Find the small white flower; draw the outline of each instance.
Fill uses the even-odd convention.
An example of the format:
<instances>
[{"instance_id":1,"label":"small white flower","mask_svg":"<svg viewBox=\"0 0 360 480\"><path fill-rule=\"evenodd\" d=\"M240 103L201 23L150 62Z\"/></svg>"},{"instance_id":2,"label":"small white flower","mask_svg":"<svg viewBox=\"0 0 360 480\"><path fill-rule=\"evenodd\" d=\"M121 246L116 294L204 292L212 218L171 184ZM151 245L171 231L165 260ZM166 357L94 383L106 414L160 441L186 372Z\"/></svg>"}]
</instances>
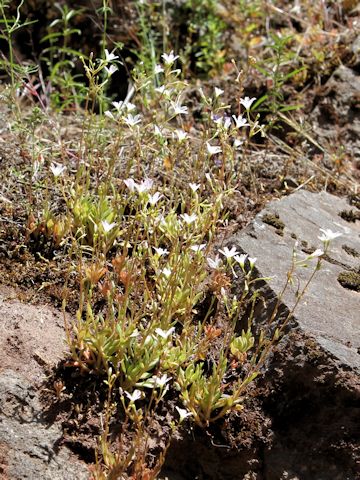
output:
<instances>
[{"instance_id":1,"label":"small white flower","mask_svg":"<svg viewBox=\"0 0 360 480\"><path fill-rule=\"evenodd\" d=\"M223 94L224 92L225 91L217 87L215 87L215 97L217 98Z\"/></svg>"},{"instance_id":2,"label":"small white flower","mask_svg":"<svg viewBox=\"0 0 360 480\"><path fill-rule=\"evenodd\" d=\"M141 117L138 113L138 115L134 115L130 113L128 113L127 117L124 118L124 122L130 127L133 127L141 122Z\"/></svg>"},{"instance_id":3,"label":"small white flower","mask_svg":"<svg viewBox=\"0 0 360 480\"><path fill-rule=\"evenodd\" d=\"M239 139L235 139L233 145L235 149L238 149L243 145L244 141Z\"/></svg>"},{"instance_id":4,"label":"small white flower","mask_svg":"<svg viewBox=\"0 0 360 480\"><path fill-rule=\"evenodd\" d=\"M201 186L200 184L190 183L189 182L189 186L191 190L195 193Z\"/></svg>"},{"instance_id":5,"label":"small white flower","mask_svg":"<svg viewBox=\"0 0 360 480\"><path fill-rule=\"evenodd\" d=\"M120 113L120 112L124 107L124 102L122 101L116 102L118 101L113 101L112 104L116 110Z\"/></svg>"},{"instance_id":6,"label":"small white flower","mask_svg":"<svg viewBox=\"0 0 360 480\"><path fill-rule=\"evenodd\" d=\"M160 129L157 125L154 125L154 135L157 136L162 137L162 133Z\"/></svg>"},{"instance_id":7,"label":"small white flower","mask_svg":"<svg viewBox=\"0 0 360 480\"><path fill-rule=\"evenodd\" d=\"M200 244L198 245L194 245L190 246L190 249L195 252L198 253L202 251L206 246L206 244Z\"/></svg>"},{"instance_id":8,"label":"small white flower","mask_svg":"<svg viewBox=\"0 0 360 480\"><path fill-rule=\"evenodd\" d=\"M102 226L105 232L106 233L110 232L117 224L115 222L111 223L109 223L105 220L103 221L101 221Z\"/></svg>"},{"instance_id":9,"label":"small white flower","mask_svg":"<svg viewBox=\"0 0 360 480\"><path fill-rule=\"evenodd\" d=\"M197 218L197 215L193 213L194 214L189 215L186 213L184 214L181 215L181 216L185 223L189 225L194 222Z\"/></svg>"},{"instance_id":10,"label":"small white flower","mask_svg":"<svg viewBox=\"0 0 360 480\"><path fill-rule=\"evenodd\" d=\"M51 172L53 173L54 177L58 177L66 170L66 166L64 166L60 164L56 163L52 163L50 167Z\"/></svg>"},{"instance_id":11,"label":"small white flower","mask_svg":"<svg viewBox=\"0 0 360 480\"><path fill-rule=\"evenodd\" d=\"M200 94L201 97L206 101L207 101L207 99L202 88L200 87L198 90Z\"/></svg>"},{"instance_id":12,"label":"small white flower","mask_svg":"<svg viewBox=\"0 0 360 480\"><path fill-rule=\"evenodd\" d=\"M220 265L222 261L221 260L219 256L220 255L216 255L215 259L212 259L209 257L206 258L208 264L210 268L215 269L217 269Z\"/></svg>"},{"instance_id":13,"label":"small white flower","mask_svg":"<svg viewBox=\"0 0 360 480\"><path fill-rule=\"evenodd\" d=\"M242 269L244 269L245 262L247 257L247 254L240 254L242 255L237 255L234 257L235 259L239 264Z\"/></svg>"},{"instance_id":14,"label":"small white flower","mask_svg":"<svg viewBox=\"0 0 360 480\"><path fill-rule=\"evenodd\" d=\"M170 381L172 377L168 377L167 374L165 374L160 377L151 377L154 378L154 387L164 387L166 383Z\"/></svg>"},{"instance_id":15,"label":"small white flower","mask_svg":"<svg viewBox=\"0 0 360 480\"><path fill-rule=\"evenodd\" d=\"M142 392L140 390L136 389L135 389L131 395L129 392L125 391L125 395L127 396L131 403L133 403L137 400L139 400L142 396Z\"/></svg>"},{"instance_id":16,"label":"small white flower","mask_svg":"<svg viewBox=\"0 0 360 480\"><path fill-rule=\"evenodd\" d=\"M236 128L241 128L245 126L249 126L249 125L246 119L240 115L238 116L232 115L233 118L235 122L236 126Z\"/></svg>"},{"instance_id":17,"label":"small white flower","mask_svg":"<svg viewBox=\"0 0 360 480\"><path fill-rule=\"evenodd\" d=\"M155 331L155 333L161 337L161 338L166 339L171 336L174 331L175 331L175 327L171 327L168 331L165 331L160 328L156 328Z\"/></svg>"},{"instance_id":18,"label":"small white flower","mask_svg":"<svg viewBox=\"0 0 360 480\"><path fill-rule=\"evenodd\" d=\"M110 62L119 58L119 57L112 53L108 53L110 52L106 49L105 50L105 55L106 59L105 57L106 62Z\"/></svg>"},{"instance_id":19,"label":"small white flower","mask_svg":"<svg viewBox=\"0 0 360 480\"><path fill-rule=\"evenodd\" d=\"M217 154L222 152L222 150L220 146L211 146L209 142L206 142L207 152L208 150L209 155L212 155Z\"/></svg>"},{"instance_id":20,"label":"small white flower","mask_svg":"<svg viewBox=\"0 0 360 480\"><path fill-rule=\"evenodd\" d=\"M254 266L257 259L256 257L248 257L248 258L250 265L250 267L252 270Z\"/></svg>"},{"instance_id":21,"label":"small white flower","mask_svg":"<svg viewBox=\"0 0 360 480\"><path fill-rule=\"evenodd\" d=\"M183 106L181 105L177 102L171 102L171 105L174 115L187 114L188 114L188 108L187 106Z\"/></svg>"},{"instance_id":22,"label":"small white flower","mask_svg":"<svg viewBox=\"0 0 360 480\"><path fill-rule=\"evenodd\" d=\"M161 270L161 273L167 278L169 278L172 272L173 271L169 268L165 267L165 268Z\"/></svg>"},{"instance_id":23,"label":"small white flower","mask_svg":"<svg viewBox=\"0 0 360 480\"><path fill-rule=\"evenodd\" d=\"M164 70L162 66L158 64L155 66L154 73L157 74L164 72Z\"/></svg>"},{"instance_id":24,"label":"small white flower","mask_svg":"<svg viewBox=\"0 0 360 480\"><path fill-rule=\"evenodd\" d=\"M323 254L324 256L324 251L321 249L317 249L307 258L317 258L322 256Z\"/></svg>"},{"instance_id":25,"label":"small white flower","mask_svg":"<svg viewBox=\"0 0 360 480\"><path fill-rule=\"evenodd\" d=\"M225 117L224 117L223 121L223 125L226 130L228 130L230 128L231 124L231 118L227 116Z\"/></svg>"},{"instance_id":26,"label":"small white flower","mask_svg":"<svg viewBox=\"0 0 360 480\"><path fill-rule=\"evenodd\" d=\"M179 142L181 142L186 139L188 135L187 132L184 131L180 129L177 129L175 132L176 135Z\"/></svg>"},{"instance_id":27,"label":"small white flower","mask_svg":"<svg viewBox=\"0 0 360 480\"><path fill-rule=\"evenodd\" d=\"M163 58L165 64L168 65L172 65L175 61L175 60L179 58L179 56L174 54L173 50L168 54L164 53L160 56Z\"/></svg>"},{"instance_id":28,"label":"small white flower","mask_svg":"<svg viewBox=\"0 0 360 480\"><path fill-rule=\"evenodd\" d=\"M251 98L247 96L247 97L243 98L245 99L240 99L240 104L243 105L246 110L249 110L251 106L256 99L255 97Z\"/></svg>"},{"instance_id":29,"label":"small white flower","mask_svg":"<svg viewBox=\"0 0 360 480\"><path fill-rule=\"evenodd\" d=\"M158 192L157 192L154 194L149 196L148 200L151 205L153 206L164 196Z\"/></svg>"},{"instance_id":30,"label":"small white flower","mask_svg":"<svg viewBox=\"0 0 360 480\"><path fill-rule=\"evenodd\" d=\"M170 252L166 249L154 247L154 249L157 255L162 256L166 255Z\"/></svg>"},{"instance_id":31,"label":"small white flower","mask_svg":"<svg viewBox=\"0 0 360 480\"><path fill-rule=\"evenodd\" d=\"M219 253L223 254L227 259L232 258L239 254L239 252L237 251L235 246L233 246L230 250L228 247L224 247L224 249L222 250L219 249Z\"/></svg>"},{"instance_id":32,"label":"small white flower","mask_svg":"<svg viewBox=\"0 0 360 480\"><path fill-rule=\"evenodd\" d=\"M104 112L104 115L112 120L115 120L115 118L112 112L108 110Z\"/></svg>"},{"instance_id":33,"label":"small white flower","mask_svg":"<svg viewBox=\"0 0 360 480\"><path fill-rule=\"evenodd\" d=\"M137 184L136 183L133 178L129 178L125 180L124 181L124 182L127 188L132 192L134 192L135 188Z\"/></svg>"},{"instance_id":34,"label":"small white flower","mask_svg":"<svg viewBox=\"0 0 360 480\"><path fill-rule=\"evenodd\" d=\"M156 87L155 90L157 92L161 94L165 94L165 92L167 92L165 85L161 85L163 86Z\"/></svg>"},{"instance_id":35,"label":"small white flower","mask_svg":"<svg viewBox=\"0 0 360 480\"><path fill-rule=\"evenodd\" d=\"M221 126L223 121L223 117L219 115L212 115L211 118L214 123L219 127Z\"/></svg>"},{"instance_id":36,"label":"small white flower","mask_svg":"<svg viewBox=\"0 0 360 480\"><path fill-rule=\"evenodd\" d=\"M144 192L148 191L152 188L153 184L153 180L148 178L146 178L139 184L135 184L134 186L135 188L138 192L140 194Z\"/></svg>"},{"instance_id":37,"label":"small white flower","mask_svg":"<svg viewBox=\"0 0 360 480\"><path fill-rule=\"evenodd\" d=\"M322 242L327 243L328 243L338 237L342 236L342 233L338 232L334 232L330 229L320 229L321 233L322 232L324 233L318 237Z\"/></svg>"},{"instance_id":38,"label":"small white flower","mask_svg":"<svg viewBox=\"0 0 360 480\"><path fill-rule=\"evenodd\" d=\"M212 119L214 122L218 127L218 128L222 127L226 130L228 130L231 125L231 118L227 116L221 117L223 116L214 115L213 114Z\"/></svg>"},{"instance_id":39,"label":"small white flower","mask_svg":"<svg viewBox=\"0 0 360 480\"><path fill-rule=\"evenodd\" d=\"M115 65L110 65L109 69L107 66L104 67L109 77L118 70L118 67Z\"/></svg>"},{"instance_id":40,"label":"small white flower","mask_svg":"<svg viewBox=\"0 0 360 480\"><path fill-rule=\"evenodd\" d=\"M175 407L179 414L179 421L180 423L188 417L193 415L192 414L192 413L187 411L186 409L183 409L176 406L177 407Z\"/></svg>"},{"instance_id":41,"label":"small white flower","mask_svg":"<svg viewBox=\"0 0 360 480\"><path fill-rule=\"evenodd\" d=\"M124 105L127 111L130 112L134 111L136 108L135 104L134 104L130 102L124 102Z\"/></svg>"}]
</instances>

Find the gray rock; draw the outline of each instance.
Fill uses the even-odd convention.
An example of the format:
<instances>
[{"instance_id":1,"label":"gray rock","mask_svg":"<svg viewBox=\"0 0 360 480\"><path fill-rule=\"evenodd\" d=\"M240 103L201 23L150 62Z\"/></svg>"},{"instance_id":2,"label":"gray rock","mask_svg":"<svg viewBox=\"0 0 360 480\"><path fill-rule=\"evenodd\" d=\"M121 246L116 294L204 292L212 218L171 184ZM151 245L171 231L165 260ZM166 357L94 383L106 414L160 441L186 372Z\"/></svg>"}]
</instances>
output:
<instances>
[{"instance_id":1,"label":"gray rock","mask_svg":"<svg viewBox=\"0 0 360 480\"><path fill-rule=\"evenodd\" d=\"M0 471L6 474L5 478L13 480L86 480L90 477L89 472L84 464L76 459L67 448L60 445L62 433L58 425L48 425L42 418L43 408L39 401L38 394L31 384L22 377L11 370L7 370L0 373L0 445L6 446L6 458L0 462Z\"/></svg>"},{"instance_id":2,"label":"gray rock","mask_svg":"<svg viewBox=\"0 0 360 480\"><path fill-rule=\"evenodd\" d=\"M339 146L345 146L349 142L356 145L360 137L360 121L358 101L358 97L360 89L360 77L355 70L344 66L340 66L334 72L325 85L316 106L310 116L313 120L313 124L314 130L320 140L324 139L332 146L335 138L340 138L341 143Z\"/></svg>"},{"instance_id":3,"label":"gray rock","mask_svg":"<svg viewBox=\"0 0 360 480\"><path fill-rule=\"evenodd\" d=\"M360 246L360 221L349 222L340 217L340 212L358 209L349 206L346 200L338 198L327 193L316 194L305 191L301 191L280 200L272 202L259 214L248 228L233 237L227 244L235 246L244 253L257 258L256 265L260 276L273 278L268 283L274 297L282 291L291 264L294 245L296 240L302 249L297 256L299 260L323 245L318 238L321 228L341 232L342 236L337 238L331 243L328 256L310 284L302 300L295 310L295 319L300 329L308 336L313 337L320 346L340 364L352 369L360 369L360 293L343 287L338 280L338 275L342 272L360 271ZM304 286L316 264L316 260L310 260L308 268L297 268L294 285L287 288L282 300L286 312L291 312L296 302L296 294L300 285ZM280 229L282 221L285 228Z\"/></svg>"}]
</instances>

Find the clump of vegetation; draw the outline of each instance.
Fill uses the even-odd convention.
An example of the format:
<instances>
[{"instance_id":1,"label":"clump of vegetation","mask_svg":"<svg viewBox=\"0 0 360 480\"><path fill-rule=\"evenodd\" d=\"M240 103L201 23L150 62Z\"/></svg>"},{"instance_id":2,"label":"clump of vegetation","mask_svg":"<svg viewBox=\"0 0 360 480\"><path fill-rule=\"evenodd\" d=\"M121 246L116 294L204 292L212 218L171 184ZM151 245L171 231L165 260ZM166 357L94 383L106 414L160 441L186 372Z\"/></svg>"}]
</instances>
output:
<instances>
[{"instance_id":1,"label":"clump of vegetation","mask_svg":"<svg viewBox=\"0 0 360 480\"><path fill-rule=\"evenodd\" d=\"M341 272L338 276L338 280L341 285L345 288L359 292L360 292L360 275L358 272L350 271L344 271L346 272Z\"/></svg>"},{"instance_id":2,"label":"clump of vegetation","mask_svg":"<svg viewBox=\"0 0 360 480\"><path fill-rule=\"evenodd\" d=\"M223 36L226 24L213 1L185 1L183 11L194 15L186 27L186 42L181 46L173 45L165 21L169 16L168 3L136 2L141 27L138 60L131 73L126 98L113 98L108 87L124 63L119 43L107 44L107 32L112 9L106 0L100 10L105 27L99 55L85 55L71 48L70 38L82 34L71 22L81 12L59 5L59 18L49 25L41 58L50 74L43 79L40 70L17 63L12 52L13 31L30 24L20 22L21 1L14 19L7 17L8 2L0 2L2 34L8 45L9 56L1 63L12 81L2 90L2 99L19 106L11 128L18 134L26 160L24 170L11 172L16 181L26 186L22 228L22 248L39 261L62 268L62 310L71 309L69 291L76 290L76 313L72 322L64 315L69 352L68 365L84 375L99 376L107 393L102 432L99 439L94 478L157 478L167 449L153 461L148 454L148 440L156 412L171 405L168 438L185 421L205 429L231 412L242 412L247 388L263 370L266 362L317 271L335 234L326 230L320 238L325 247L299 259L295 248L285 285L266 327L253 328L254 310L259 301L263 279L257 276L256 259L239 252L236 245L222 245L221 233L231 230L229 202L246 183L255 195L264 187L257 181L250 151L270 145L275 116L293 109L286 105L285 86L304 71L294 64L293 38L270 35L272 53L264 57L264 66L252 58L228 64L236 74L233 85L237 93L229 105L227 92L218 86L198 85L189 73L213 74L225 67ZM297 268L313 266L307 282L298 290L292 311L285 319L278 316L281 297L292 282ZM251 65L272 80L266 93L258 98L246 96L244 90ZM240 2L251 10L252 26L246 28L247 38L258 28L262 3ZM112 420L117 414L121 419L121 433L128 446L113 448ZM277 216L263 218L283 235L284 224ZM153 23L162 21L163 31L155 32ZM272 115L263 121L259 107ZM76 63L82 66L81 76L75 72ZM31 77L30 72L39 74L38 84ZM26 115L19 114L27 101ZM196 96L196 111L191 111Z\"/></svg>"}]
</instances>

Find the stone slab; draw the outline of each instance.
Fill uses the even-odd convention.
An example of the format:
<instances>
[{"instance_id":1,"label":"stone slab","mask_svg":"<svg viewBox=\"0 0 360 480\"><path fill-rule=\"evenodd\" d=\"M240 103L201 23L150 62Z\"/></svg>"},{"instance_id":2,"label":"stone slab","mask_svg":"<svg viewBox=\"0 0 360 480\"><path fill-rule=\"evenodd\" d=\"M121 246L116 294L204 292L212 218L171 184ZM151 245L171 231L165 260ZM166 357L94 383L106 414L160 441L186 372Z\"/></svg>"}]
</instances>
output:
<instances>
[{"instance_id":1,"label":"stone slab","mask_svg":"<svg viewBox=\"0 0 360 480\"><path fill-rule=\"evenodd\" d=\"M269 286L276 295L282 291L291 262L295 241L299 242L298 259L305 258L307 253L323 246L318 237L321 233L320 228L341 232L342 236L335 239L331 244L328 256L310 284L305 296L295 311L295 319L300 329L307 335L311 336L340 365L360 371L360 293L341 286L337 279L340 272L347 271L360 271L360 220L350 222L345 220L338 214L347 210L359 211L356 207L350 206L346 199L339 198L324 192L317 194L302 190L280 200L271 202L254 220L246 229L236 234L227 243L228 247L234 245L242 252L257 258L256 265L260 276L272 277ZM297 268L294 286L287 290L283 298L283 303L289 312L296 301L296 293L299 283L303 286L315 266L316 260L311 260L308 268ZM269 217L276 216L285 224L283 231L268 223Z\"/></svg>"},{"instance_id":2,"label":"stone slab","mask_svg":"<svg viewBox=\"0 0 360 480\"><path fill-rule=\"evenodd\" d=\"M38 397L38 393L28 381L11 370L0 372L0 445L6 446L7 453L0 463L0 478L15 480L86 480L90 479L90 473L86 466L81 462L65 447L61 445L62 432L58 424L49 425L43 418L43 408ZM1 472L6 476L1 478Z\"/></svg>"}]
</instances>

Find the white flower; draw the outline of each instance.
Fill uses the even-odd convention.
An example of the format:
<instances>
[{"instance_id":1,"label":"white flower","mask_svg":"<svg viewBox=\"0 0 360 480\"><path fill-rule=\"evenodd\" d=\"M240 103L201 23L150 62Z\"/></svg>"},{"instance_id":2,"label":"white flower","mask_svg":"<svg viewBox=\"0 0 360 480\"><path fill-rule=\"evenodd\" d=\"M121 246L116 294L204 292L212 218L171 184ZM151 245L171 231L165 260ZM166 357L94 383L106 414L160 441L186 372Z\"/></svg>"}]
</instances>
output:
<instances>
[{"instance_id":1,"label":"white flower","mask_svg":"<svg viewBox=\"0 0 360 480\"><path fill-rule=\"evenodd\" d=\"M181 142L186 139L188 135L187 132L184 131L180 129L177 129L175 132L175 133L177 137L179 142Z\"/></svg>"},{"instance_id":2,"label":"white flower","mask_svg":"<svg viewBox=\"0 0 360 480\"><path fill-rule=\"evenodd\" d=\"M133 127L141 122L141 117L138 113L138 115L134 115L130 113L124 118L124 122L130 127Z\"/></svg>"},{"instance_id":3,"label":"white flower","mask_svg":"<svg viewBox=\"0 0 360 480\"><path fill-rule=\"evenodd\" d=\"M231 118L227 116L221 117L223 116L213 115L212 114L212 119L216 125L220 128L222 125L225 130L228 130L231 125Z\"/></svg>"},{"instance_id":4,"label":"white flower","mask_svg":"<svg viewBox=\"0 0 360 480\"><path fill-rule=\"evenodd\" d=\"M134 104L130 102L126 102L125 100L124 105L128 112L134 111L136 108L135 104Z\"/></svg>"},{"instance_id":5,"label":"white flower","mask_svg":"<svg viewBox=\"0 0 360 480\"><path fill-rule=\"evenodd\" d=\"M164 70L162 66L158 64L155 66L154 73L157 74L164 72Z\"/></svg>"},{"instance_id":6,"label":"white flower","mask_svg":"<svg viewBox=\"0 0 360 480\"><path fill-rule=\"evenodd\" d=\"M225 91L217 87L215 87L215 97L217 98L223 94L224 92Z\"/></svg>"},{"instance_id":7,"label":"white flower","mask_svg":"<svg viewBox=\"0 0 360 480\"><path fill-rule=\"evenodd\" d=\"M197 218L197 215L193 213L194 214L189 215L186 213L184 214L181 215L181 216L185 223L189 225L190 224L194 222Z\"/></svg>"},{"instance_id":8,"label":"white flower","mask_svg":"<svg viewBox=\"0 0 360 480\"><path fill-rule=\"evenodd\" d=\"M233 118L235 122L236 126L236 128L241 128L245 126L249 126L249 125L246 119L240 115L238 116L232 115Z\"/></svg>"},{"instance_id":9,"label":"white flower","mask_svg":"<svg viewBox=\"0 0 360 480\"><path fill-rule=\"evenodd\" d=\"M124 102L122 101L116 102L118 101L113 101L112 104L116 110L120 113L120 112L123 108L124 106Z\"/></svg>"},{"instance_id":10,"label":"white flower","mask_svg":"<svg viewBox=\"0 0 360 480\"><path fill-rule=\"evenodd\" d=\"M154 135L161 137L162 137L162 133L160 129L157 125L154 125Z\"/></svg>"},{"instance_id":11,"label":"white flower","mask_svg":"<svg viewBox=\"0 0 360 480\"><path fill-rule=\"evenodd\" d=\"M239 139L235 139L233 145L235 149L237 149L243 145L244 141Z\"/></svg>"},{"instance_id":12,"label":"white flower","mask_svg":"<svg viewBox=\"0 0 360 480\"><path fill-rule=\"evenodd\" d=\"M180 423L185 419L190 416L192 416L192 413L187 411L186 409L182 409L176 406L177 407L175 407L178 412L180 417L179 422L180 420Z\"/></svg>"},{"instance_id":13,"label":"white flower","mask_svg":"<svg viewBox=\"0 0 360 480\"><path fill-rule=\"evenodd\" d=\"M198 245L194 245L190 246L190 249L197 253L201 252L206 246L206 244L202 244Z\"/></svg>"},{"instance_id":14,"label":"white flower","mask_svg":"<svg viewBox=\"0 0 360 480\"><path fill-rule=\"evenodd\" d=\"M136 389L135 389L131 395L129 392L125 391L125 395L127 396L131 403L132 403L141 398L142 396L142 392L140 390Z\"/></svg>"},{"instance_id":15,"label":"white flower","mask_svg":"<svg viewBox=\"0 0 360 480\"><path fill-rule=\"evenodd\" d=\"M134 187L140 194L147 191L151 189L153 185L153 180L148 178L147 178L144 180L139 184L137 184L135 183Z\"/></svg>"},{"instance_id":16,"label":"white flower","mask_svg":"<svg viewBox=\"0 0 360 480\"><path fill-rule=\"evenodd\" d=\"M313 258L322 257L320 256L324 255L324 251L321 249L317 249L307 258Z\"/></svg>"},{"instance_id":17,"label":"white flower","mask_svg":"<svg viewBox=\"0 0 360 480\"><path fill-rule=\"evenodd\" d=\"M50 167L51 172L53 173L54 177L58 177L66 170L66 166L64 166L60 164L56 163L52 163Z\"/></svg>"},{"instance_id":18,"label":"white flower","mask_svg":"<svg viewBox=\"0 0 360 480\"><path fill-rule=\"evenodd\" d=\"M124 180L124 182L127 188L132 192L134 192L135 188L136 184L137 185L135 181L131 178L127 178L129 179Z\"/></svg>"},{"instance_id":19,"label":"white flower","mask_svg":"<svg viewBox=\"0 0 360 480\"><path fill-rule=\"evenodd\" d=\"M246 110L249 110L251 106L256 99L255 97L251 98L248 97L248 96L243 99L240 99L240 104L243 105Z\"/></svg>"},{"instance_id":20,"label":"white flower","mask_svg":"<svg viewBox=\"0 0 360 480\"><path fill-rule=\"evenodd\" d=\"M115 118L111 111L108 110L104 112L104 115L112 120L115 120Z\"/></svg>"},{"instance_id":21,"label":"white flower","mask_svg":"<svg viewBox=\"0 0 360 480\"><path fill-rule=\"evenodd\" d=\"M168 65L172 65L175 61L175 60L179 58L179 57L177 54L175 57L173 50L170 53L170 54L163 53L161 56L163 59L165 64Z\"/></svg>"},{"instance_id":22,"label":"white flower","mask_svg":"<svg viewBox=\"0 0 360 480\"><path fill-rule=\"evenodd\" d=\"M231 125L231 118L227 116L225 117L224 117L223 121L223 125L226 130L228 130Z\"/></svg>"},{"instance_id":23,"label":"white flower","mask_svg":"<svg viewBox=\"0 0 360 480\"><path fill-rule=\"evenodd\" d=\"M321 233L322 232L324 233L318 237L322 242L327 243L328 243L336 238L343 235L339 232L334 232L330 229L320 229Z\"/></svg>"},{"instance_id":24,"label":"white flower","mask_svg":"<svg viewBox=\"0 0 360 480\"><path fill-rule=\"evenodd\" d=\"M164 387L166 383L170 381L172 377L168 377L166 373L159 378L160 377L151 377L153 378L155 382L154 383L154 387Z\"/></svg>"},{"instance_id":25,"label":"white flower","mask_svg":"<svg viewBox=\"0 0 360 480\"><path fill-rule=\"evenodd\" d=\"M221 125L223 121L223 117L222 117L218 115L212 115L211 118L214 123L219 126L221 126Z\"/></svg>"},{"instance_id":26,"label":"white flower","mask_svg":"<svg viewBox=\"0 0 360 480\"><path fill-rule=\"evenodd\" d=\"M212 155L217 154L222 152L222 150L220 146L212 146L208 143L210 142L206 142L207 152L208 150L209 155Z\"/></svg>"},{"instance_id":27,"label":"white flower","mask_svg":"<svg viewBox=\"0 0 360 480\"><path fill-rule=\"evenodd\" d=\"M166 249L154 247L154 249L157 255L162 256L166 255L170 252Z\"/></svg>"},{"instance_id":28,"label":"white flower","mask_svg":"<svg viewBox=\"0 0 360 480\"><path fill-rule=\"evenodd\" d=\"M248 257L248 258L250 265L250 267L252 270L254 266L257 259L256 257Z\"/></svg>"},{"instance_id":29,"label":"white flower","mask_svg":"<svg viewBox=\"0 0 360 480\"><path fill-rule=\"evenodd\" d=\"M206 174L205 172L205 176L207 180L211 185L212 183L212 181L211 174L207 172Z\"/></svg>"},{"instance_id":30,"label":"white flower","mask_svg":"<svg viewBox=\"0 0 360 480\"><path fill-rule=\"evenodd\" d=\"M115 65L110 65L109 69L107 66L104 67L109 77L118 70L118 67Z\"/></svg>"},{"instance_id":31,"label":"white flower","mask_svg":"<svg viewBox=\"0 0 360 480\"><path fill-rule=\"evenodd\" d=\"M198 90L202 98L206 101L207 101L207 99L202 88L200 87Z\"/></svg>"},{"instance_id":32,"label":"white flower","mask_svg":"<svg viewBox=\"0 0 360 480\"><path fill-rule=\"evenodd\" d=\"M156 328L155 331L155 333L161 337L161 338L166 339L171 336L174 331L175 331L175 327L171 327L168 331L165 331L160 328Z\"/></svg>"},{"instance_id":33,"label":"white flower","mask_svg":"<svg viewBox=\"0 0 360 480\"><path fill-rule=\"evenodd\" d=\"M103 221L101 221L102 226L105 232L106 233L110 232L117 224L115 222L111 223L109 223L105 220Z\"/></svg>"},{"instance_id":34,"label":"white flower","mask_svg":"<svg viewBox=\"0 0 360 480\"><path fill-rule=\"evenodd\" d=\"M212 259L209 257L206 258L208 264L210 268L215 269L216 269L220 266L221 262L219 255L216 255L215 259Z\"/></svg>"},{"instance_id":35,"label":"white flower","mask_svg":"<svg viewBox=\"0 0 360 480\"><path fill-rule=\"evenodd\" d=\"M234 257L235 259L239 264L242 269L244 269L245 262L247 257L247 254L240 254L242 255L237 255Z\"/></svg>"},{"instance_id":36,"label":"white flower","mask_svg":"<svg viewBox=\"0 0 360 480\"><path fill-rule=\"evenodd\" d=\"M161 94L163 94L167 93L166 87L163 85L159 87L157 87L156 86L155 91Z\"/></svg>"},{"instance_id":37,"label":"white flower","mask_svg":"<svg viewBox=\"0 0 360 480\"><path fill-rule=\"evenodd\" d=\"M239 252L237 251L235 246L233 246L230 250L228 247L224 247L224 249L222 250L219 249L219 253L223 254L227 259L232 258L239 254Z\"/></svg>"},{"instance_id":38,"label":"white flower","mask_svg":"<svg viewBox=\"0 0 360 480\"><path fill-rule=\"evenodd\" d=\"M173 271L169 268L165 267L161 272L166 278L169 278L172 272Z\"/></svg>"},{"instance_id":39,"label":"white flower","mask_svg":"<svg viewBox=\"0 0 360 480\"><path fill-rule=\"evenodd\" d=\"M106 62L110 62L114 60L120 58L112 53L108 53L110 52L106 49L105 50L105 55L106 59L105 57Z\"/></svg>"},{"instance_id":40,"label":"white flower","mask_svg":"<svg viewBox=\"0 0 360 480\"><path fill-rule=\"evenodd\" d=\"M171 102L171 105L174 115L187 114L188 114L188 108L187 106L183 106L181 105L177 102Z\"/></svg>"},{"instance_id":41,"label":"white flower","mask_svg":"<svg viewBox=\"0 0 360 480\"><path fill-rule=\"evenodd\" d=\"M189 186L191 190L195 193L201 186L200 184L190 183L189 182Z\"/></svg>"},{"instance_id":42,"label":"white flower","mask_svg":"<svg viewBox=\"0 0 360 480\"><path fill-rule=\"evenodd\" d=\"M151 205L153 206L164 196L158 192L157 192L154 194L149 196L148 200Z\"/></svg>"}]
</instances>

